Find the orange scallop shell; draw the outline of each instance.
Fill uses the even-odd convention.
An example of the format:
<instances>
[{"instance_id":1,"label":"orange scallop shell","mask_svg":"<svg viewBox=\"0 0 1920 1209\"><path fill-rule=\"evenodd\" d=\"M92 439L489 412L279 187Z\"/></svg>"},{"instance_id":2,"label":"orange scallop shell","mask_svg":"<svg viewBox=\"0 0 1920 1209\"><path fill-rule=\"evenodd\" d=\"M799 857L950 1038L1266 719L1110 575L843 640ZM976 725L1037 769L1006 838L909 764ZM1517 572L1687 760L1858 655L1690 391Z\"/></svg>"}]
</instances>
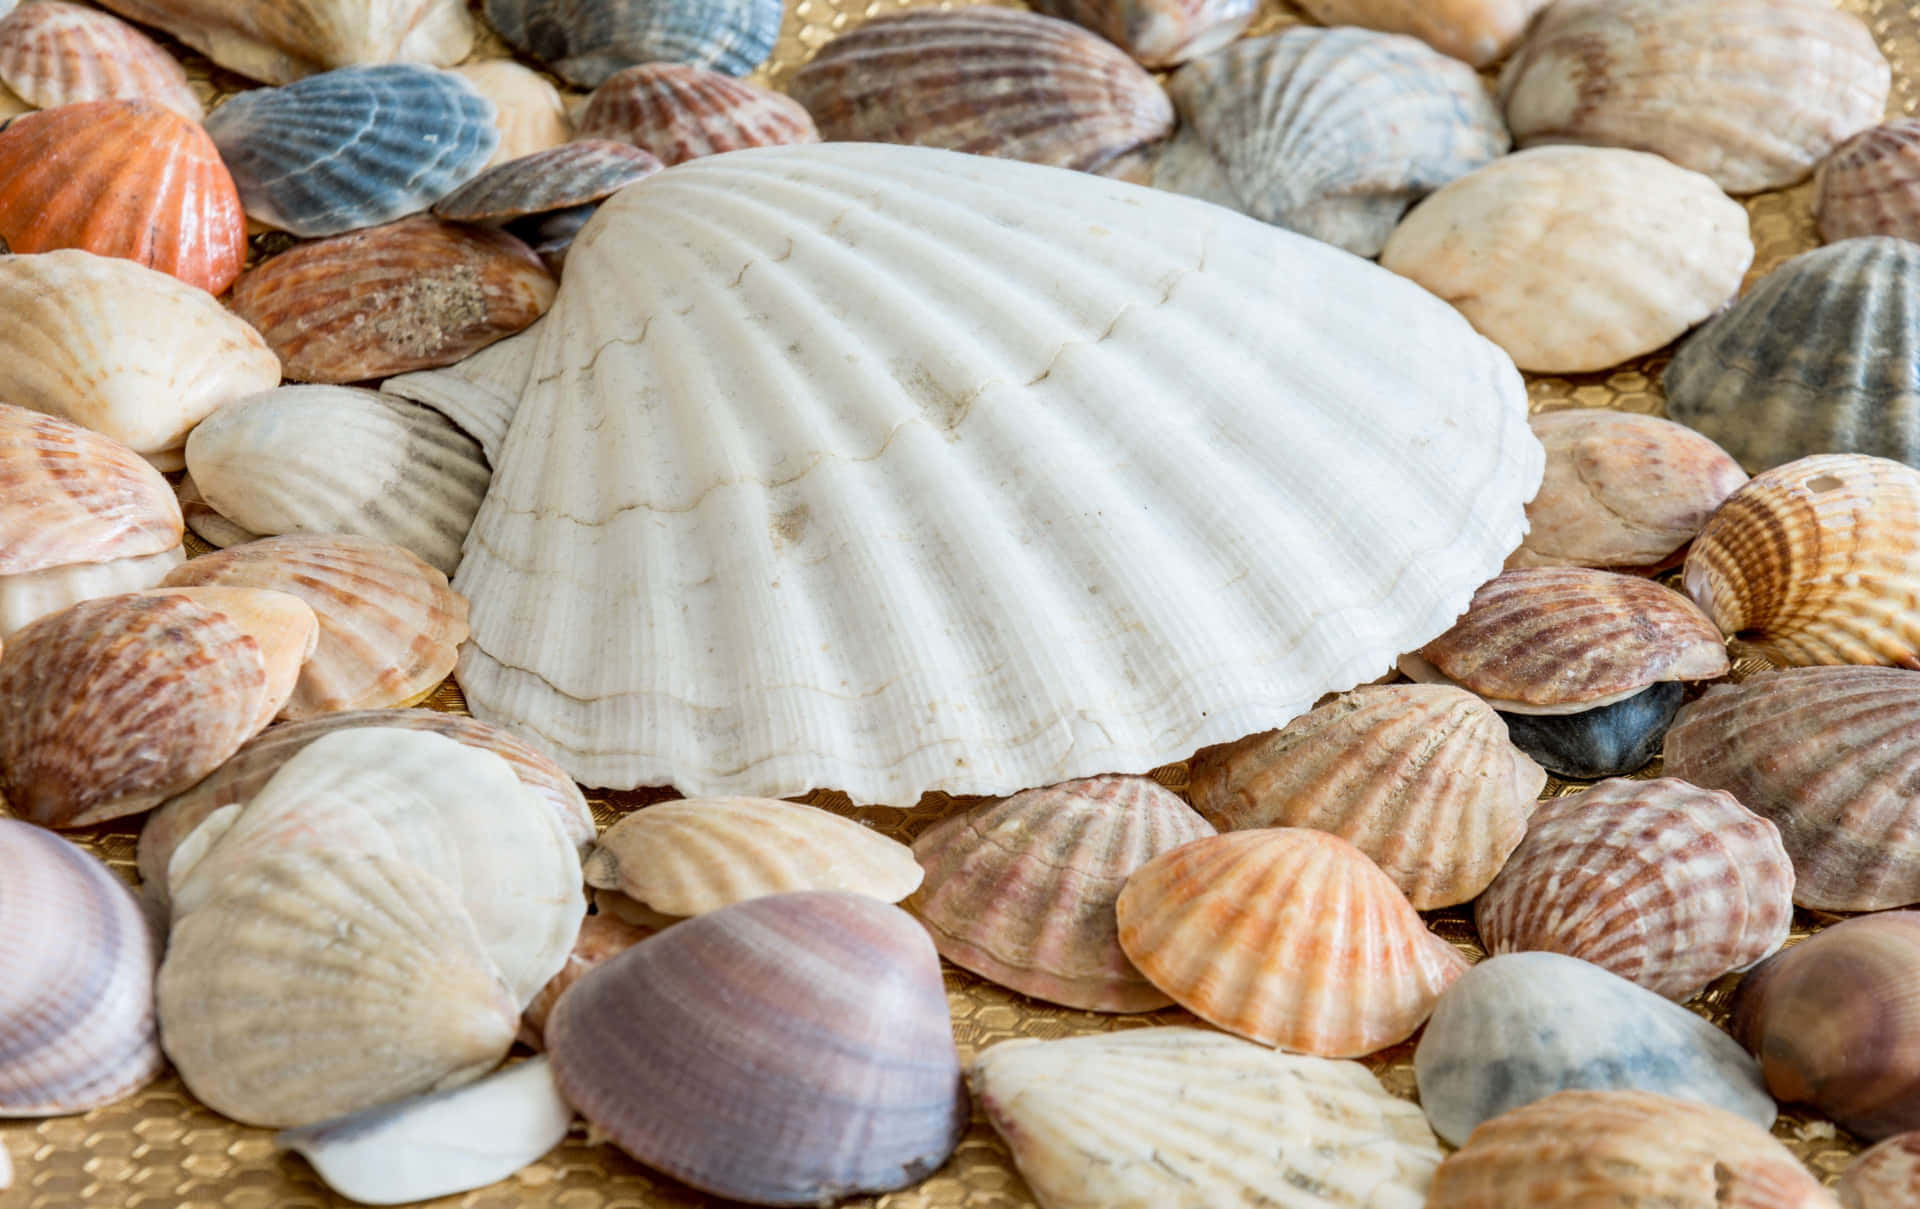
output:
<instances>
[{"instance_id":1,"label":"orange scallop shell","mask_svg":"<svg viewBox=\"0 0 1920 1209\"><path fill-rule=\"evenodd\" d=\"M0 575L16 575L74 563L95 563L160 553L179 544L184 530L181 512L165 479L143 458L121 444L64 419L0 403L0 567Z\"/></svg>"},{"instance_id":2,"label":"orange scallop shell","mask_svg":"<svg viewBox=\"0 0 1920 1209\"><path fill-rule=\"evenodd\" d=\"M144 99L157 102L197 123L205 112L180 63L134 26L98 9L56 0L31 0L0 19L0 82L37 108L48 109L76 102L107 99Z\"/></svg>"},{"instance_id":3,"label":"orange scallop shell","mask_svg":"<svg viewBox=\"0 0 1920 1209\"><path fill-rule=\"evenodd\" d=\"M154 101L99 99L21 116L0 131L0 237L14 253L37 253L70 248L133 261L218 295L240 274L245 254L245 220L234 181L202 127Z\"/></svg>"},{"instance_id":4,"label":"orange scallop shell","mask_svg":"<svg viewBox=\"0 0 1920 1209\"><path fill-rule=\"evenodd\" d=\"M622 140L653 153L669 166L702 156L759 146L817 142L820 138L811 114L793 98L712 70L675 63L649 63L618 71L595 89L579 118L578 138Z\"/></svg>"}]
</instances>

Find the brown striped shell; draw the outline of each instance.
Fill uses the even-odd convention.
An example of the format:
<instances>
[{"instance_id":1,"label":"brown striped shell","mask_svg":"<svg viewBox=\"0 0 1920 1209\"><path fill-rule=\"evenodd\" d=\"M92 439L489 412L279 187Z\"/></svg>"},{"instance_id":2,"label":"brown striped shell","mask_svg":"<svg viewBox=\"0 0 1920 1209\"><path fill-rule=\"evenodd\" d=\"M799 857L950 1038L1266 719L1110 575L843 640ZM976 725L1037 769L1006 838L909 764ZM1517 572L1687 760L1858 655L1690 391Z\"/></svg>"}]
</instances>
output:
<instances>
[{"instance_id":1,"label":"brown striped shell","mask_svg":"<svg viewBox=\"0 0 1920 1209\"><path fill-rule=\"evenodd\" d=\"M1806 457L1762 473L1731 495L1705 526L1685 560L1685 590L1724 632L1756 646L1775 662L1792 665L1854 663L1920 668L1920 471L1891 460L1856 453Z\"/></svg>"},{"instance_id":2,"label":"brown striped shell","mask_svg":"<svg viewBox=\"0 0 1920 1209\"><path fill-rule=\"evenodd\" d=\"M877 18L833 39L790 81L789 93L810 111L824 140L873 141L936 147L1089 171L1136 147L1170 134L1175 118L1170 100L1151 76L1110 43L1073 24L1030 13L987 7L946 10L920 9Z\"/></svg>"},{"instance_id":3,"label":"brown striped shell","mask_svg":"<svg viewBox=\"0 0 1920 1209\"><path fill-rule=\"evenodd\" d=\"M457 226L424 215L303 245L254 267L234 285L233 310L257 328L284 362L286 376L294 381L345 383L450 364L534 322L552 302L557 284L527 247L503 232Z\"/></svg>"},{"instance_id":4,"label":"brown striped shell","mask_svg":"<svg viewBox=\"0 0 1920 1209\"><path fill-rule=\"evenodd\" d=\"M579 138L622 140L652 153L669 166L697 157L752 147L816 142L820 139L812 115L795 99L715 71L679 63L647 63L618 71L595 89L579 117Z\"/></svg>"},{"instance_id":5,"label":"brown striped shell","mask_svg":"<svg viewBox=\"0 0 1920 1209\"><path fill-rule=\"evenodd\" d=\"M628 144L600 139L581 139L488 169L435 204L432 213L448 221L491 224L597 202L626 185L659 171L663 165L652 153Z\"/></svg>"},{"instance_id":6,"label":"brown striped shell","mask_svg":"<svg viewBox=\"0 0 1920 1209\"><path fill-rule=\"evenodd\" d=\"M1222 830L1303 826L1339 835L1373 859L1420 911L1466 902L1487 886L1522 837L1547 773L1509 740L1507 727L1490 706L1469 692L1447 685L1365 686L1324 704L1281 729L1201 751L1192 761L1190 790L1196 809Z\"/></svg>"},{"instance_id":7,"label":"brown striped shell","mask_svg":"<svg viewBox=\"0 0 1920 1209\"><path fill-rule=\"evenodd\" d=\"M495 105L495 125L500 140L486 169L563 144L573 137L573 129L560 94L548 79L514 61L502 59L469 63L450 69Z\"/></svg>"},{"instance_id":8,"label":"brown striped shell","mask_svg":"<svg viewBox=\"0 0 1920 1209\"><path fill-rule=\"evenodd\" d=\"M1330 26L1353 25L1417 37L1448 54L1482 68L1504 56L1521 38L1535 15L1553 0L1301 0L1300 6L1322 24Z\"/></svg>"},{"instance_id":9,"label":"brown striped shell","mask_svg":"<svg viewBox=\"0 0 1920 1209\"><path fill-rule=\"evenodd\" d=\"M1881 235L1920 241L1920 118L1897 118L1859 133L1835 150L1821 165L1816 176L1815 212L1823 242L1832 243L1855 237Z\"/></svg>"},{"instance_id":10,"label":"brown striped shell","mask_svg":"<svg viewBox=\"0 0 1920 1209\"><path fill-rule=\"evenodd\" d=\"M197 123L205 113L180 64L136 27L97 9L58 0L32 0L0 18L0 82L39 109L45 109L82 101L109 99L143 99L156 102Z\"/></svg>"},{"instance_id":11,"label":"brown striped shell","mask_svg":"<svg viewBox=\"0 0 1920 1209\"><path fill-rule=\"evenodd\" d=\"M296 721L332 712L410 705L424 697L453 670L457 647L467 636L468 601L450 588L445 575L402 548L363 537L298 535L269 538L190 561L167 575L165 586L221 585L281 591L307 602L319 621L318 639L280 716Z\"/></svg>"},{"instance_id":12,"label":"brown striped shell","mask_svg":"<svg viewBox=\"0 0 1920 1209\"><path fill-rule=\"evenodd\" d=\"M1168 789L1147 777L1109 775L1032 790L955 815L920 835L913 851L927 872L925 884L904 905L925 924L944 958L993 981L1035 998L1092 1011L1132 1012L1153 1010L1173 1002L1134 967L1120 947L1114 904L1128 876L1154 856L1215 833L1212 827Z\"/></svg>"},{"instance_id":13,"label":"brown striped shell","mask_svg":"<svg viewBox=\"0 0 1920 1209\"><path fill-rule=\"evenodd\" d=\"M1842 1174L1834 1189L1844 1209L1910 1209L1920 1202L1920 1132L1909 1132L1888 1138L1858 1156Z\"/></svg>"},{"instance_id":14,"label":"brown striped shell","mask_svg":"<svg viewBox=\"0 0 1920 1209\"><path fill-rule=\"evenodd\" d=\"M1268 1045L1330 1058L1368 1055L1405 1039L1430 1015L1437 997L1470 963L1452 946L1430 932L1397 887L1363 853L1338 837L1305 828L1238 831L1196 841L1149 861L1128 880L1116 903L1122 949L1145 975L1182 1006L1220 1028Z\"/></svg>"},{"instance_id":15,"label":"brown striped shell","mask_svg":"<svg viewBox=\"0 0 1920 1209\"><path fill-rule=\"evenodd\" d=\"M72 563L94 563L158 553L179 545L183 532L181 511L167 482L148 462L119 443L63 419L0 403L0 554L0 576L12 576Z\"/></svg>"},{"instance_id":16,"label":"brown striped shell","mask_svg":"<svg viewBox=\"0 0 1920 1209\"><path fill-rule=\"evenodd\" d=\"M1794 871L1775 825L1742 806L1732 795L1669 778L1648 781L1606 780L1580 793L1544 802L1534 814L1525 837L1475 906L1475 923L1490 954L1543 950L1581 959L1677 1002L1686 1002L1721 975L1757 962L1783 945L1791 923Z\"/></svg>"},{"instance_id":17,"label":"brown striped shell","mask_svg":"<svg viewBox=\"0 0 1920 1209\"><path fill-rule=\"evenodd\" d=\"M1035 0L1034 10L1090 28L1126 50L1135 60L1150 68L1167 68L1226 46L1249 24L1259 7L1258 0Z\"/></svg>"}]
</instances>

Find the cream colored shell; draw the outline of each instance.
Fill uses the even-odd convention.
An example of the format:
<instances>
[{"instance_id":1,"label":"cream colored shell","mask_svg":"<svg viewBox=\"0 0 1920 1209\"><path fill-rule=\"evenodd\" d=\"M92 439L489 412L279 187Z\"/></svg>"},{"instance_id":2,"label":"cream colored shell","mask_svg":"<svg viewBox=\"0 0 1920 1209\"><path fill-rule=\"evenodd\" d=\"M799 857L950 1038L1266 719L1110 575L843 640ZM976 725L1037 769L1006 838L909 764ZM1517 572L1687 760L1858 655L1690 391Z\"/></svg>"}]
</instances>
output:
<instances>
[{"instance_id":1,"label":"cream colored shell","mask_svg":"<svg viewBox=\"0 0 1920 1209\"><path fill-rule=\"evenodd\" d=\"M32 622L86 600L138 591L159 585L167 575L187 560L183 547L177 546L156 553L95 563L77 563L0 578L0 639L5 639Z\"/></svg>"},{"instance_id":2,"label":"cream colored shell","mask_svg":"<svg viewBox=\"0 0 1920 1209\"><path fill-rule=\"evenodd\" d=\"M504 59L465 64L452 69L495 105L495 126L501 136L497 147L485 169L564 144L572 138L573 130L559 92L546 78L513 61Z\"/></svg>"},{"instance_id":3,"label":"cream colored shell","mask_svg":"<svg viewBox=\"0 0 1920 1209\"><path fill-rule=\"evenodd\" d=\"M105 6L133 20L165 30L225 68L274 85L331 68L397 61L421 62L442 66L459 62L470 50L477 32L464 0L276 0L265 4L252 0L106 0Z\"/></svg>"},{"instance_id":4,"label":"cream colored shell","mask_svg":"<svg viewBox=\"0 0 1920 1209\"><path fill-rule=\"evenodd\" d=\"M1322 24L1360 26L1416 36L1444 52L1482 68L1503 56L1522 37L1535 14L1550 4L1552 0L1301 0L1300 5Z\"/></svg>"}]
</instances>

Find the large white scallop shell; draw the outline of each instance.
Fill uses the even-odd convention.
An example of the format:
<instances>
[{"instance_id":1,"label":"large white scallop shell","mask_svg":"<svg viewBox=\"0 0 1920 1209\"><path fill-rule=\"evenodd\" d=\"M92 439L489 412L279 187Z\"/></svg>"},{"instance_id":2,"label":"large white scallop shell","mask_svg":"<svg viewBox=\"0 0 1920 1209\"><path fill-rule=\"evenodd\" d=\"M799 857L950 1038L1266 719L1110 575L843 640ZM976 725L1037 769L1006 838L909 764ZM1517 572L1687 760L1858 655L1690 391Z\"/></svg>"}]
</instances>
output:
<instances>
[{"instance_id":1,"label":"large white scallop shell","mask_svg":"<svg viewBox=\"0 0 1920 1209\"><path fill-rule=\"evenodd\" d=\"M1441 631L1520 538L1522 503L1538 485L1544 455L1525 427L1524 392L1508 361L1432 297L1344 253L1192 200L1076 173L927 149L825 144L758 149L688 162L629 187L604 204L575 244L553 319L493 363L526 387L455 585L473 602L473 634L457 671L475 714L538 738L582 782L614 786L669 782L687 794L781 796L828 784L866 800L913 801L926 789L995 794L1101 772L1136 772L1289 719L1323 693L1378 676L1395 654ZM1315 280L1310 304L1285 282Z\"/></svg>"}]
</instances>

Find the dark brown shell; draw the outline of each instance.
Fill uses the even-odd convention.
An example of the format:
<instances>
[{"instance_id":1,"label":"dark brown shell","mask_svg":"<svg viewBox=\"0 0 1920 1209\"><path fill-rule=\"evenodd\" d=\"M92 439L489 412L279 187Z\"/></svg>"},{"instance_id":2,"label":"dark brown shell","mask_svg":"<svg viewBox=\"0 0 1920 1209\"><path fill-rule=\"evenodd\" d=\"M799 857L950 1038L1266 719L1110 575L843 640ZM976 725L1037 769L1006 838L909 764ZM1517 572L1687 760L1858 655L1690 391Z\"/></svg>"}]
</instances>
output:
<instances>
[{"instance_id":1,"label":"dark brown shell","mask_svg":"<svg viewBox=\"0 0 1920 1209\"><path fill-rule=\"evenodd\" d=\"M1227 45L1248 25L1259 7L1258 0L1035 0L1034 10L1083 25L1125 49L1136 60L1152 69L1169 67Z\"/></svg>"},{"instance_id":2,"label":"dark brown shell","mask_svg":"<svg viewBox=\"0 0 1920 1209\"><path fill-rule=\"evenodd\" d=\"M579 119L579 138L617 139L649 151L669 166L702 156L753 147L818 142L819 134L806 108L792 98L718 72L683 64L660 62L627 68L606 79L592 94Z\"/></svg>"},{"instance_id":3,"label":"dark brown shell","mask_svg":"<svg viewBox=\"0 0 1920 1209\"><path fill-rule=\"evenodd\" d=\"M182 513L165 479L146 460L119 443L64 419L0 402L0 575L16 575L74 563L93 563L158 553L179 545L183 532Z\"/></svg>"},{"instance_id":4,"label":"dark brown shell","mask_svg":"<svg viewBox=\"0 0 1920 1209\"><path fill-rule=\"evenodd\" d=\"M662 163L653 153L625 143L599 139L582 139L516 159L487 170L434 205L433 214L449 221L493 224L596 202L621 188L662 169Z\"/></svg>"}]
</instances>

